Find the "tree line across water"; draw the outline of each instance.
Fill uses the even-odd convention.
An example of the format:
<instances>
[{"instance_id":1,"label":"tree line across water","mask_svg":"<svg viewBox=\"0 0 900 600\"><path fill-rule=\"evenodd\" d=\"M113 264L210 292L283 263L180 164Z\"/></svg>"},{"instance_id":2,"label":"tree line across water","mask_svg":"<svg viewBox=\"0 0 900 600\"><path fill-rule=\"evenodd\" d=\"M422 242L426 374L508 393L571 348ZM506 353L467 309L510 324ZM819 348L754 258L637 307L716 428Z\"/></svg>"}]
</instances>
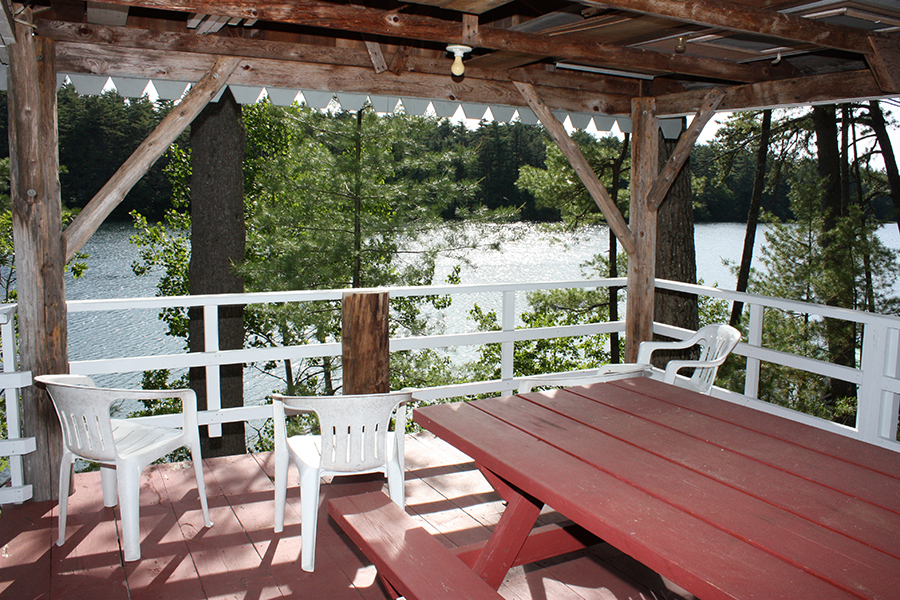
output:
<instances>
[{"instance_id":1,"label":"tree line across water","mask_svg":"<svg viewBox=\"0 0 900 600\"><path fill-rule=\"evenodd\" d=\"M64 206L71 209L82 209L173 106L171 102L152 102L146 97L127 101L111 90L98 96L79 96L71 85L65 85L58 93L60 179ZM452 176L473 182L474 191L464 202L471 206L517 209L520 219L532 221L555 221L561 218L560 209L547 202L537 202L534 192L518 184L522 167L546 168L548 138L541 126L516 123L482 122L475 128L432 118L421 132L425 143L436 150L443 148L464 148L468 153L453 167ZM752 132L738 128L727 142L716 140L696 145L691 155L694 220L700 222L745 222L751 202L756 165ZM129 213L136 209L151 220L159 220L172 205L172 186L164 172L171 157L167 156L159 160L138 183L112 215L115 220L130 220ZM781 172L766 192L765 210L782 221L793 219L789 197L789 161L784 157L772 158L782 162ZM869 201L876 218L891 219L893 212L890 196L884 190L873 189ZM599 139L582 133L577 135L582 143L599 143L613 151L622 145L621 136ZM0 112L0 158L8 157L6 110ZM187 135L178 142L186 148ZM5 92L0 92L0 100L5 101Z\"/></svg>"}]
</instances>

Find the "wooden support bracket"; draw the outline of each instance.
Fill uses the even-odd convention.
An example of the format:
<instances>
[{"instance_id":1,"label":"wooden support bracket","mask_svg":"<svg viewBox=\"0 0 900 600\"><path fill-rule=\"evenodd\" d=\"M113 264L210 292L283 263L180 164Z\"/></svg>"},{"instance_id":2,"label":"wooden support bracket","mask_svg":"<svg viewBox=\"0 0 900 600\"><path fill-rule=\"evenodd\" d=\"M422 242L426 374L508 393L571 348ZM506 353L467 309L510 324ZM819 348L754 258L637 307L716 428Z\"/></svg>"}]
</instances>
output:
<instances>
[{"instance_id":1,"label":"wooden support bracket","mask_svg":"<svg viewBox=\"0 0 900 600\"><path fill-rule=\"evenodd\" d=\"M381 45L376 42L366 41L365 44L372 62L374 70L378 74L387 71L388 67L382 51Z\"/></svg>"},{"instance_id":2,"label":"wooden support bracket","mask_svg":"<svg viewBox=\"0 0 900 600\"><path fill-rule=\"evenodd\" d=\"M575 142L567 134L564 127L554 115L548 106L541 100L533 86L527 83L513 82L546 129L563 154L568 160L607 220L609 226L628 254L632 255L636 248L633 234L617 206L604 186L599 180Z\"/></svg>"},{"instance_id":3,"label":"wooden support bracket","mask_svg":"<svg viewBox=\"0 0 900 600\"><path fill-rule=\"evenodd\" d=\"M878 85L884 92L894 94L900 93L900 40L895 36L870 36L869 40L874 52L866 57Z\"/></svg>"},{"instance_id":4,"label":"wooden support bracket","mask_svg":"<svg viewBox=\"0 0 900 600\"><path fill-rule=\"evenodd\" d=\"M715 88L706 95L700 109L694 118L691 124L679 140L676 147L663 169L656 178L648 194L647 205L651 211L657 211L664 200L672 184L688 158L695 143L705 126L715 113L716 108L726 95L721 91Z\"/></svg>"},{"instance_id":5,"label":"wooden support bracket","mask_svg":"<svg viewBox=\"0 0 900 600\"><path fill-rule=\"evenodd\" d=\"M110 213L170 145L227 83L228 78L240 62L241 58L223 57L218 59L200 81L172 111L168 114L103 187L90 201L63 233L66 261L70 261Z\"/></svg>"}]
</instances>

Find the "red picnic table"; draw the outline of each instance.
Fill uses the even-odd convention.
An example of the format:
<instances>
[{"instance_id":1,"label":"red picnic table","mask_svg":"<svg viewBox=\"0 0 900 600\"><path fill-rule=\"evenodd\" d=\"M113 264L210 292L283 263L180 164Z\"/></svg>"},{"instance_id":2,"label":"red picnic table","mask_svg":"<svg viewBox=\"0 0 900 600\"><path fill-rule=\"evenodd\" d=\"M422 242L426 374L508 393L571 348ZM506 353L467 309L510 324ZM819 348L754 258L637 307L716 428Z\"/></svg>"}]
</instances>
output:
<instances>
[{"instance_id":1,"label":"red picnic table","mask_svg":"<svg viewBox=\"0 0 900 600\"><path fill-rule=\"evenodd\" d=\"M900 453L647 378L636 378L557 390L421 408L413 413L416 422L470 456L508 504L500 522L480 553L467 563L496 589L512 565L573 549L574 536L554 545L549 534L537 544L532 529L543 505L547 504L579 526L618 548L703 600L734 599L897 599L900 589Z\"/></svg>"}]
</instances>

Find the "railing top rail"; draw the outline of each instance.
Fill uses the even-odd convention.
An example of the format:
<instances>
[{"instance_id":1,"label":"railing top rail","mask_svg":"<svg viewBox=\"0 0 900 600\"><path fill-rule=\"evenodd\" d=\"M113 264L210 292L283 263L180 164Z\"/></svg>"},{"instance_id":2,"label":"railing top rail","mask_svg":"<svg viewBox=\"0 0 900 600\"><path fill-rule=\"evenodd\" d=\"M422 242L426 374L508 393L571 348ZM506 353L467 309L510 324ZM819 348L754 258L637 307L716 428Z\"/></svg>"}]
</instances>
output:
<instances>
[{"instance_id":1,"label":"railing top rail","mask_svg":"<svg viewBox=\"0 0 900 600\"><path fill-rule=\"evenodd\" d=\"M822 304L797 301L743 292L739 292L661 279L655 279L655 288L694 294L698 294L735 301L740 301L747 305L754 304L802 314L811 314L859 323L875 323L892 328L900 328L900 317L844 308L834 307Z\"/></svg>"},{"instance_id":2,"label":"railing top rail","mask_svg":"<svg viewBox=\"0 0 900 600\"><path fill-rule=\"evenodd\" d=\"M310 290L182 296L80 300L67 301L67 307L70 312L80 312L122 310L137 308L191 307L213 305L220 306L293 302L324 301L340 300L345 292L364 293L387 291L394 297L514 291L584 287L623 287L628 283L626 278L607 278L603 279L545 282L531 282L484 284L421 286L324 290Z\"/></svg>"}]
</instances>

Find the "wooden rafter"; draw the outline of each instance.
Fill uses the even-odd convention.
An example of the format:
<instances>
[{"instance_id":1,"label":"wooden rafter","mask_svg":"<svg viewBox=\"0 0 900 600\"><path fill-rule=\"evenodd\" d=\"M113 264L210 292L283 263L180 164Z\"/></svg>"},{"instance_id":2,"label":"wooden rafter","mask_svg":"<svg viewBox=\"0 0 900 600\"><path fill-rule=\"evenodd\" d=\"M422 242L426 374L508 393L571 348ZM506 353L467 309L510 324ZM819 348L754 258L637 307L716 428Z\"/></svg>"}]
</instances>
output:
<instances>
[{"instance_id":1,"label":"wooden rafter","mask_svg":"<svg viewBox=\"0 0 900 600\"><path fill-rule=\"evenodd\" d=\"M320 28L440 43L459 43L463 41L462 24L435 18L350 5L341 5L318 2L289 2L282 0L261 0L252 4L234 1L190 0L109 0L115 4L182 11L190 13L211 11L231 17L287 23ZM638 65L646 72L676 73L734 82L751 82L767 80L778 71L769 64L750 65L598 43L581 39L550 38L546 36L481 25L469 44L483 48L527 53L537 56L551 56L561 59L592 61L599 64Z\"/></svg>"},{"instance_id":2,"label":"wooden rafter","mask_svg":"<svg viewBox=\"0 0 900 600\"><path fill-rule=\"evenodd\" d=\"M202 79L187 95L159 124L85 207L63 233L66 261L70 261L108 215L124 198L127 193L166 150L170 145L227 83L229 77L241 60L236 58L219 58Z\"/></svg>"},{"instance_id":3,"label":"wooden rafter","mask_svg":"<svg viewBox=\"0 0 900 600\"><path fill-rule=\"evenodd\" d=\"M611 229L630 256L634 253L636 247L633 234L614 201L596 175L577 145L568 135L563 126L543 101L533 86L526 83L516 82L516 86L540 120L551 137L568 160L605 217Z\"/></svg>"},{"instance_id":4,"label":"wooden rafter","mask_svg":"<svg viewBox=\"0 0 900 600\"><path fill-rule=\"evenodd\" d=\"M610 2L595 2L591 0L582 0L583 4L617 8L643 14L668 18L697 25L722 28L733 31L760 35L865 54L871 53L872 49L868 42L870 35L860 29L821 22L806 18L769 9L757 8L722 0L710 1L696 0L689 2L682 0L614 0Z\"/></svg>"},{"instance_id":5,"label":"wooden rafter","mask_svg":"<svg viewBox=\"0 0 900 600\"><path fill-rule=\"evenodd\" d=\"M769 108L784 108L813 103L835 103L887 96L868 69L858 71L837 73L720 88L726 95L718 107L718 111L734 111ZM705 90L690 91L656 96L658 115L662 117L690 114L697 110L706 94Z\"/></svg>"}]
</instances>

